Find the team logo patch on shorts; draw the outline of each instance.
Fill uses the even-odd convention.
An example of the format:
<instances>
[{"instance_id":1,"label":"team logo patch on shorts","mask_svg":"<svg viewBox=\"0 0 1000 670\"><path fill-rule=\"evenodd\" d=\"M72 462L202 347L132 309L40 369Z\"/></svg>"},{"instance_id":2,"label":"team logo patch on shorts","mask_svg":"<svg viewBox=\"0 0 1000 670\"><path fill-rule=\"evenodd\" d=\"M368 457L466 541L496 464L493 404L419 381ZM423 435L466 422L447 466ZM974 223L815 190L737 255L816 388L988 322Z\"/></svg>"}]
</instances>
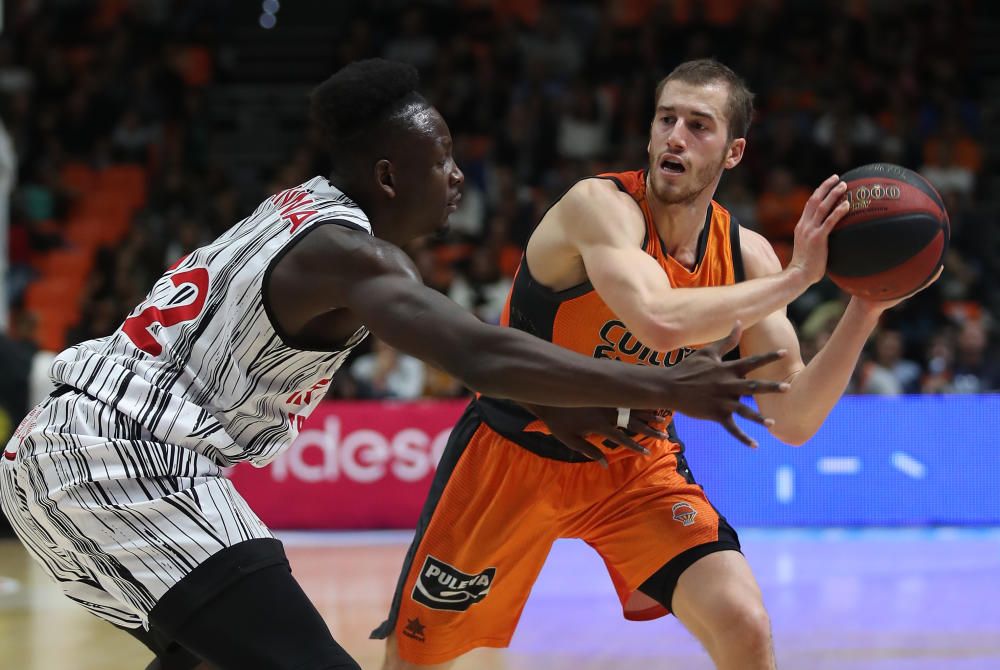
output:
<instances>
[{"instance_id":1,"label":"team logo patch on shorts","mask_svg":"<svg viewBox=\"0 0 1000 670\"><path fill-rule=\"evenodd\" d=\"M477 574L468 574L428 554L421 569L411 596L415 601L433 609L453 611L465 611L472 605L484 599L488 594L496 573L496 568L490 567Z\"/></svg>"},{"instance_id":2,"label":"team logo patch on shorts","mask_svg":"<svg viewBox=\"0 0 1000 670\"><path fill-rule=\"evenodd\" d=\"M683 524L683 526L689 526L693 524L698 511L689 503L683 501L674 504L672 507L673 519Z\"/></svg>"}]
</instances>

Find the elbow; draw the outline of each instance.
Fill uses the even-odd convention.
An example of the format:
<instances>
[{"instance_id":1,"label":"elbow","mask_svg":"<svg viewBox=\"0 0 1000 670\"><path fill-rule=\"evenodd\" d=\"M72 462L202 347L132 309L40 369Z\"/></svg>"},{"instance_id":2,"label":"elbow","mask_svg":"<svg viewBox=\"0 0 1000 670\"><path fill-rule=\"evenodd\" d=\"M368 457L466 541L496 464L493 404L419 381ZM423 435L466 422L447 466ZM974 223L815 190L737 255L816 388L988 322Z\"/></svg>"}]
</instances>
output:
<instances>
[{"instance_id":1,"label":"elbow","mask_svg":"<svg viewBox=\"0 0 1000 670\"><path fill-rule=\"evenodd\" d=\"M636 335L643 345L648 347L657 352L668 352L682 347L687 343L683 336L684 331L678 325L660 322L644 324L643 332L636 332Z\"/></svg>"},{"instance_id":2,"label":"elbow","mask_svg":"<svg viewBox=\"0 0 1000 670\"><path fill-rule=\"evenodd\" d=\"M784 444L795 447L799 447L805 444L813 435L815 431L811 431L799 426L783 426L777 423L769 430L773 436Z\"/></svg>"}]
</instances>

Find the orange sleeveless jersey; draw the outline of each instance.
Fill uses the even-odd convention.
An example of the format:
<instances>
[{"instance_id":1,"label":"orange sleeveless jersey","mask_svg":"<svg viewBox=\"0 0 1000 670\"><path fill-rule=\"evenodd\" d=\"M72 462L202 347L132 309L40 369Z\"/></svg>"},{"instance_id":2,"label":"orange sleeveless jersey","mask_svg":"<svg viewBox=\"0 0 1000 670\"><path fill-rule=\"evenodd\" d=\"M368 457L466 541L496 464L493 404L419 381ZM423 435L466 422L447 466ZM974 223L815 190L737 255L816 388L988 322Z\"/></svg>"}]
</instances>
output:
<instances>
[{"instance_id":1,"label":"orange sleeveless jersey","mask_svg":"<svg viewBox=\"0 0 1000 670\"><path fill-rule=\"evenodd\" d=\"M696 346L665 352L656 351L643 344L601 298L589 282L561 291L552 291L534 280L523 257L501 317L501 325L515 327L579 353L597 358L609 358L642 365L673 366L694 351ZM664 281L676 288L686 288L730 285L744 279L739 243L738 224L725 208L713 201L698 241L695 267L690 271L668 254L654 225L646 198L645 170L601 174L596 177L611 180L638 203L643 213L646 229L643 250L659 262L665 273ZM539 453L562 460L576 460L565 447L549 444L542 446L539 439L529 434L544 428L529 413L512 403L481 397L480 402L485 421L498 432Z\"/></svg>"}]
</instances>

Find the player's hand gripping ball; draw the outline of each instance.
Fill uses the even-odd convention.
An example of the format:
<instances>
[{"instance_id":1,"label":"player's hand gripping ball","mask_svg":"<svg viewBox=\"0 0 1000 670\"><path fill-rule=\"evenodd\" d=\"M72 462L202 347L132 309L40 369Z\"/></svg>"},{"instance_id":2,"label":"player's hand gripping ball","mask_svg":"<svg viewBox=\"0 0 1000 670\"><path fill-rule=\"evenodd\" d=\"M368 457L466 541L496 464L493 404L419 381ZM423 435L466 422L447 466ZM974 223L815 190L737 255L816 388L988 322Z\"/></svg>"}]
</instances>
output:
<instances>
[{"instance_id":1,"label":"player's hand gripping ball","mask_svg":"<svg viewBox=\"0 0 1000 670\"><path fill-rule=\"evenodd\" d=\"M850 294L873 300L894 300L918 291L932 281L942 266L950 235L949 219L940 195L927 180L915 172L894 164L878 163L855 168L841 176L848 186L846 197L850 200L850 211L837 224L829 237L828 273L833 282Z\"/></svg>"}]
</instances>

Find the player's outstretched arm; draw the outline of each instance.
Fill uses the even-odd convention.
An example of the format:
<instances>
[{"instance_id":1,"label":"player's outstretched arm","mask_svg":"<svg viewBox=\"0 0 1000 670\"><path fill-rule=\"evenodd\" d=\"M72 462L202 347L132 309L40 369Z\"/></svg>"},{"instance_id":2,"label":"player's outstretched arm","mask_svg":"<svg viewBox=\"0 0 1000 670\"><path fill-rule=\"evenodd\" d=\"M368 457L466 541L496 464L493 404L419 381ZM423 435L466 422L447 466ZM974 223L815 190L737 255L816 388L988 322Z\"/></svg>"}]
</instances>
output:
<instances>
[{"instance_id":1,"label":"player's outstretched arm","mask_svg":"<svg viewBox=\"0 0 1000 670\"><path fill-rule=\"evenodd\" d=\"M621 318L643 343L658 350L670 350L683 346L713 341L725 336L736 319L750 327L774 311L784 307L822 277L825 267L826 235L848 209L837 204L842 201L844 189L834 176L822 184L811 197L796 232L796 257L788 269L730 286L694 288L672 288L658 263L640 248L643 228L640 211L630 197L617 191L613 185L603 180L586 180L575 186L547 215L542 225L556 230L565 229L564 241L575 249L583 263L587 277L605 302Z\"/></svg>"},{"instance_id":2,"label":"player's outstretched arm","mask_svg":"<svg viewBox=\"0 0 1000 670\"><path fill-rule=\"evenodd\" d=\"M854 298L827 342L807 366L802 362L797 335L783 308L777 311L747 330L742 339L741 350L744 355L767 351L779 347L789 349L789 356L750 373L751 377L787 380L790 384L789 392L780 396L762 396L757 399L761 412L775 420L770 432L788 444L800 445L814 435L846 389L860 354L883 311L899 302L881 303ZM780 264L768 242L755 233L744 231L743 249L746 268L749 276L766 276L780 269Z\"/></svg>"},{"instance_id":3,"label":"player's outstretched arm","mask_svg":"<svg viewBox=\"0 0 1000 670\"><path fill-rule=\"evenodd\" d=\"M286 332L296 333L310 320L336 310L345 310L391 346L442 368L477 391L530 403L565 406L622 406L651 409L667 407L705 418L730 422L734 412L758 421L764 420L738 400L741 394L778 391L778 383L742 379L746 372L778 358L777 352L752 360L723 363L716 352L694 357L695 362L664 370L584 357L515 329L488 326L422 282L411 260L398 247L356 231L334 225L323 225L311 230L273 267L266 290L275 317Z\"/></svg>"}]
</instances>

